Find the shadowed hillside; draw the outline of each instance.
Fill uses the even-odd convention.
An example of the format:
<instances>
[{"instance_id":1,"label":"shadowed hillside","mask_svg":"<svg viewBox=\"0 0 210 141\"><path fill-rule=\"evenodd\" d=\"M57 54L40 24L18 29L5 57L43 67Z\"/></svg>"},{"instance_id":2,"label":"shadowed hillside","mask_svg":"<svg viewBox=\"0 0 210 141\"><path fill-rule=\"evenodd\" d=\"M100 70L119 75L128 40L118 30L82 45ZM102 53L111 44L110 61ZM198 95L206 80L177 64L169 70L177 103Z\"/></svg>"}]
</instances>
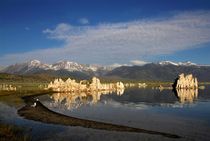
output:
<instances>
[{"instance_id":1,"label":"shadowed hillside","mask_svg":"<svg viewBox=\"0 0 210 141\"><path fill-rule=\"evenodd\" d=\"M208 66L184 66L166 65L162 65L151 63L152 64L147 64L143 66L123 66L115 69L107 73L106 76L126 78L126 79L143 80L165 81L174 81L175 78L181 73L187 73L185 74L191 73L196 77L197 77L199 81L205 81L209 82L210 80L210 67Z\"/></svg>"}]
</instances>

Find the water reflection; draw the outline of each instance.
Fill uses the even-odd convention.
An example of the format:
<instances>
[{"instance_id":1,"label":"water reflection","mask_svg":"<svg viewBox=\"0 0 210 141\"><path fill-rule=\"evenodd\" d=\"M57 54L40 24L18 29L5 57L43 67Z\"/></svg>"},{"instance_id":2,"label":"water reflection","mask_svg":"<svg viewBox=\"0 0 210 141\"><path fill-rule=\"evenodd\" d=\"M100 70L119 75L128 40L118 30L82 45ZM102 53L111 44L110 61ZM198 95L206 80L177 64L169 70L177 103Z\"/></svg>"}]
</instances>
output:
<instances>
[{"instance_id":1,"label":"water reflection","mask_svg":"<svg viewBox=\"0 0 210 141\"><path fill-rule=\"evenodd\" d=\"M180 103L184 103L182 104L187 103L193 103L193 102L198 96L198 89L177 89L176 92L177 96L179 99Z\"/></svg>"},{"instance_id":2,"label":"water reflection","mask_svg":"<svg viewBox=\"0 0 210 141\"><path fill-rule=\"evenodd\" d=\"M105 102L103 103L112 102L116 102L121 104L126 105L132 104L133 106L137 106L140 104L154 106L166 106L170 105L172 107L182 107L186 104L193 104L194 100L198 99L198 89L181 89L177 90L174 92L171 90L165 90L161 91L149 89L139 89L135 88L137 89L128 89L124 90L112 91L102 91L82 92L78 92L56 93L52 95L51 94L51 99L54 101L49 103L51 107L56 107L60 109L66 109L70 110L78 108L82 106L83 105L90 105L97 104L100 100ZM202 94L200 98L202 98Z\"/></svg>"},{"instance_id":3,"label":"water reflection","mask_svg":"<svg viewBox=\"0 0 210 141\"><path fill-rule=\"evenodd\" d=\"M69 110L76 109L83 105L88 105L95 104L99 101L100 101L102 95L114 94L114 93L119 96L120 96L124 93L124 89L120 89L115 92L113 91L101 91L83 92L73 92L59 93L55 93L51 96L51 100L52 98L54 102L50 105L54 107L59 107L63 105Z\"/></svg>"}]
</instances>

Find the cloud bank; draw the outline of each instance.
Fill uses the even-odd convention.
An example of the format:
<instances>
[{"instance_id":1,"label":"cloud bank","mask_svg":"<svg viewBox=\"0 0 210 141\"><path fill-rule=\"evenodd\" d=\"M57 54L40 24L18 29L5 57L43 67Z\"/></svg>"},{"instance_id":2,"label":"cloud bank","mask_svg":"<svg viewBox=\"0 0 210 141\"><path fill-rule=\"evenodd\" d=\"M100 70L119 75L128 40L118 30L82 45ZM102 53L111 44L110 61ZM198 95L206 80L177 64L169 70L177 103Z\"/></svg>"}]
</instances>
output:
<instances>
[{"instance_id":1,"label":"cloud bank","mask_svg":"<svg viewBox=\"0 0 210 141\"><path fill-rule=\"evenodd\" d=\"M0 57L0 62L12 63L32 59L39 59L46 62L53 62L62 59L66 59L84 63L112 64L115 63L127 63L134 59L133 63L143 63L134 60L141 60L145 58L149 60L151 56L153 56L168 54L172 54L178 51L186 50L200 47L205 44L210 43L210 11L194 11L189 12L179 12L170 17L165 17L153 19L144 19L120 23L113 23L99 24L95 26L72 26L71 24L63 23L58 24L55 28L49 28L44 30L43 33L50 39L64 41L64 46L55 48L51 48L16 54L8 54Z\"/></svg>"}]
</instances>

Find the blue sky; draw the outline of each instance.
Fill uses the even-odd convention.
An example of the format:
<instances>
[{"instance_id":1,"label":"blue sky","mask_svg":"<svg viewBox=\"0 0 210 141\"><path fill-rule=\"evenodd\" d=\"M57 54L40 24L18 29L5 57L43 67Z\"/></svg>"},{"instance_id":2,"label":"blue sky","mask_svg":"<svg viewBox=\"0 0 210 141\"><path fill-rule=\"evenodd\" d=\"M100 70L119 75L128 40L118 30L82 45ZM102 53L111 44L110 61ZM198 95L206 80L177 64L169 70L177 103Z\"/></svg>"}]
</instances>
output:
<instances>
[{"instance_id":1,"label":"blue sky","mask_svg":"<svg viewBox=\"0 0 210 141\"><path fill-rule=\"evenodd\" d=\"M184 61L190 61L201 64L210 64L210 0L142 0L50 0L0 0L0 66L3 66L19 62L23 62L28 60L37 59L46 63L50 63L62 60L70 60L82 63L93 64L113 64L117 63L124 64L128 64L135 61L140 64L145 62L156 62L161 60Z\"/></svg>"}]
</instances>

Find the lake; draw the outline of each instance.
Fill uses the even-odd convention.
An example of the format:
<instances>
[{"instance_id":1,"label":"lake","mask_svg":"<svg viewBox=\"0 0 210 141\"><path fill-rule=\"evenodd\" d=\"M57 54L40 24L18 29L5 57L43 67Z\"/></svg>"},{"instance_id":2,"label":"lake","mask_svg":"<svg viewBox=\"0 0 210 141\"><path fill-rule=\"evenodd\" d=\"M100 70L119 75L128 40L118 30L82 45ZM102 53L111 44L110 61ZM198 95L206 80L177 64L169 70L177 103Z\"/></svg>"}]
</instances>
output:
<instances>
[{"instance_id":1,"label":"lake","mask_svg":"<svg viewBox=\"0 0 210 141\"><path fill-rule=\"evenodd\" d=\"M206 85L206 89L202 90L190 90L174 92L171 90L145 89L135 88L131 88L127 89L123 92L112 93L106 92L101 93L97 92L88 93L59 93L47 94L34 97L33 99L37 99L46 107L52 111L66 116L106 123L110 123L116 125L120 125L144 129L148 131L154 131L173 134L182 137L177 139L155 134L128 132L101 130L92 128L88 128L80 126L65 126L62 121L55 124L53 124L54 122L50 122L32 119L27 119L27 116L19 116L22 115L16 111L20 109L26 104L17 96L0 96L0 121L6 123L19 125L24 127L29 130L32 136L32 140L73 140L77 141L98 140L102 141L111 140L120 140L127 141L132 140L136 141L141 140L209 140L210 136L210 92L209 94L210 87ZM53 120L53 117L46 117L51 121Z\"/></svg>"}]
</instances>

